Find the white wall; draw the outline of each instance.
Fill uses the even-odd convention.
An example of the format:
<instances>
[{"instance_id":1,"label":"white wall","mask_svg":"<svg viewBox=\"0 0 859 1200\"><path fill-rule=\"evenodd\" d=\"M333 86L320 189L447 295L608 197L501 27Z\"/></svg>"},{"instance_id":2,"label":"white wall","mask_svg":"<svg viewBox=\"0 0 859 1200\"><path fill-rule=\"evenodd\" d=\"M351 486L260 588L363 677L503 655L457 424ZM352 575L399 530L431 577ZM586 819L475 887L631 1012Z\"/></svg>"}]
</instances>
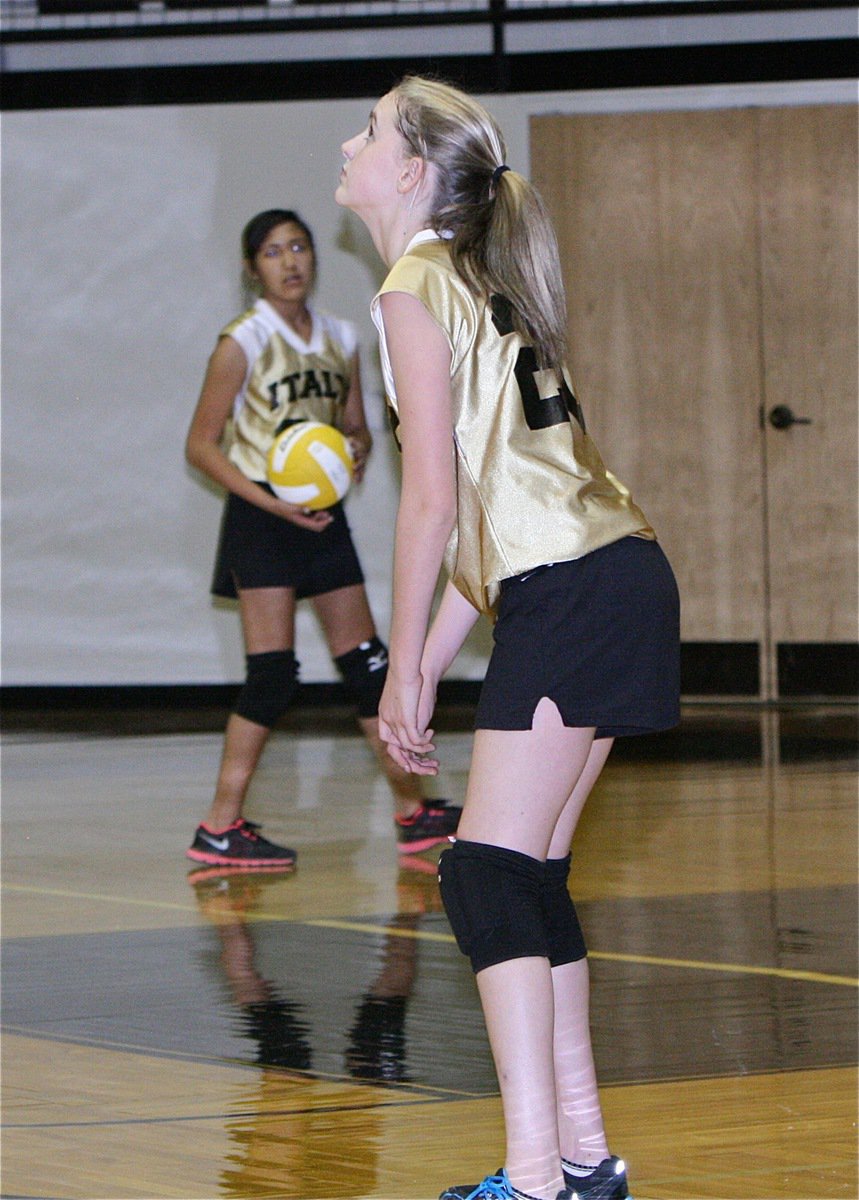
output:
<instances>
[{"instance_id":1,"label":"white wall","mask_svg":"<svg viewBox=\"0 0 859 1200\"><path fill-rule=\"evenodd\" d=\"M298 208L315 230L320 260L318 303L359 322L363 335L367 408L377 442L367 480L349 499L348 509L381 635L387 636L391 540L397 493L397 463L386 427L368 306L382 271L362 226L333 204L342 140L362 127L372 100L8 113L2 120L2 299L2 683L9 685L225 682L242 677L242 651L234 606L213 604L207 592L221 508L220 497L183 464L183 439L216 332L244 306L238 248L240 228L255 211L278 205ZM507 133L510 165L528 171L528 118L536 113L854 100L850 83L507 96L488 99ZM301 612L298 640L305 681L335 678L310 612ZM490 643L487 629L481 626L450 674L479 679Z\"/></svg>"}]
</instances>

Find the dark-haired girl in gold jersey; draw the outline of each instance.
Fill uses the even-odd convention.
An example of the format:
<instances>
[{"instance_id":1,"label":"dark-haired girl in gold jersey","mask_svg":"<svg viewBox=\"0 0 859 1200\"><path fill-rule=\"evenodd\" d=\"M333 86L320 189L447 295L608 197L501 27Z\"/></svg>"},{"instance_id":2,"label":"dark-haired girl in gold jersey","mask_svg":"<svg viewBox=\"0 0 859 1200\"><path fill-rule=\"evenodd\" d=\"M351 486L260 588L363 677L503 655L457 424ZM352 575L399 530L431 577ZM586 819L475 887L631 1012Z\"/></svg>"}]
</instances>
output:
<instances>
[{"instance_id":1,"label":"dark-haired girl in gold jersey","mask_svg":"<svg viewBox=\"0 0 859 1200\"><path fill-rule=\"evenodd\" d=\"M295 653L296 605L302 598L312 602L337 668L357 702L359 725L388 775L395 811L395 826L400 852L412 854L444 840L456 827L460 809L441 800L423 800L420 782L404 772L385 754L378 736L377 708L387 667L387 649L378 637L365 590L364 578L342 505L312 512L278 498L267 483L267 454L277 434L293 421L316 420L335 425L349 437L359 480L372 444L364 413L356 332L351 323L319 310L309 301L316 277L316 253L311 230L294 210L270 209L253 216L241 234L245 274L260 292L256 304L223 328L212 353L186 441L187 460L227 492L212 589L214 595L238 599L246 657L246 679L227 724L220 767L211 805L186 853L206 874L226 869L292 869L297 853L260 835L258 823L244 819L245 796L272 729L298 690L298 663ZM233 433L226 447L223 438L230 421Z\"/></svg>"},{"instance_id":2,"label":"dark-haired girl in gold jersey","mask_svg":"<svg viewBox=\"0 0 859 1200\"><path fill-rule=\"evenodd\" d=\"M377 103L364 130L342 146L345 159L336 198L363 220L390 271L373 305L389 402L402 455L403 479L397 525L389 673L380 707L380 733L396 763L418 774L436 773L431 723L437 686L480 612L495 622L495 642L478 709L469 787L456 841L440 858L440 890L451 925L475 972L502 1094L507 1141L506 1169L479 1184L447 1188L443 1200L618 1199L629 1195L623 1162L608 1152L590 1046L586 948L567 886L571 835L615 737L671 727L679 718L679 615L675 579L650 526L621 483L607 471L589 435L566 368L565 305L555 236L539 197L527 180L506 165L503 138L493 118L472 98L439 82L409 76ZM432 624L434 586L443 563L450 579Z\"/></svg>"}]
</instances>

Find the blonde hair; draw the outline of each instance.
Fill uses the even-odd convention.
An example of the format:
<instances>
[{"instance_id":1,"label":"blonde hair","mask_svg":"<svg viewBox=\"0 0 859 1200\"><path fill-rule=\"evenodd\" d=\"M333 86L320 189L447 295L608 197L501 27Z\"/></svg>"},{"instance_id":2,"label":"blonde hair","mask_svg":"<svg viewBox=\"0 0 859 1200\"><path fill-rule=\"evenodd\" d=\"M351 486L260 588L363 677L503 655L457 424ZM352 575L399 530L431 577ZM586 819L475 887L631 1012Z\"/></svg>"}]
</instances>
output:
<instances>
[{"instance_id":1,"label":"blonde hair","mask_svg":"<svg viewBox=\"0 0 859 1200\"><path fill-rule=\"evenodd\" d=\"M562 367L566 356L566 308L557 242L552 222L538 192L524 176L509 168L500 174L495 169L505 163L506 147L500 128L489 112L475 99L450 85L418 76L406 76L393 90L399 131L412 153L436 166L437 184L430 208L431 227L438 233L452 231L451 254L454 267L475 294L501 294L511 303L514 328L533 345L541 368Z\"/></svg>"}]
</instances>

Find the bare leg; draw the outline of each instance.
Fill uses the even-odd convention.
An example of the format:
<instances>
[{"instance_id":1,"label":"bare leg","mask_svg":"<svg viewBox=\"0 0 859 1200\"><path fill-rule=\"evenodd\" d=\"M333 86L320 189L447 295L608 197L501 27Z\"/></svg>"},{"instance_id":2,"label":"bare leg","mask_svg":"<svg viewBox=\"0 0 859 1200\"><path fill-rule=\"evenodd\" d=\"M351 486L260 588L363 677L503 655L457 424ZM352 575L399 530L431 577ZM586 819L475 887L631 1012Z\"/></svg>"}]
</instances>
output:
<instances>
[{"instance_id":1,"label":"bare leg","mask_svg":"<svg viewBox=\"0 0 859 1200\"><path fill-rule=\"evenodd\" d=\"M551 1051L554 1020L551 974L547 959L531 957L510 960L479 972L476 979L501 1092L506 1138L506 1167L512 1183L529 1194L553 1200L563 1185L559 1153L554 1071Z\"/></svg>"},{"instance_id":2,"label":"bare leg","mask_svg":"<svg viewBox=\"0 0 859 1200\"><path fill-rule=\"evenodd\" d=\"M321 623L330 654L336 658L376 635L376 630L363 584L337 589L312 598L314 609Z\"/></svg>"},{"instance_id":3,"label":"bare leg","mask_svg":"<svg viewBox=\"0 0 859 1200\"><path fill-rule=\"evenodd\" d=\"M213 831L224 830L241 815L248 788L269 735L270 729L233 713L229 718L226 729L222 756L214 798L205 822ZM251 654L292 648L294 644L295 595L292 589L280 588L243 589L239 593L240 612L246 653Z\"/></svg>"},{"instance_id":4,"label":"bare leg","mask_svg":"<svg viewBox=\"0 0 859 1200\"><path fill-rule=\"evenodd\" d=\"M269 735L270 729L232 713L227 722L221 761L214 798L204 823L215 832L225 829L241 816L248 788Z\"/></svg>"},{"instance_id":5,"label":"bare leg","mask_svg":"<svg viewBox=\"0 0 859 1200\"><path fill-rule=\"evenodd\" d=\"M503 962L478 973L477 982L501 1090L507 1142L507 1170L513 1184L533 1195L553 1200L562 1185L554 1060L555 1001L552 973L547 959L523 958ZM513 849L542 861L546 859L557 824L589 761L594 729L566 729L553 702L544 698L537 707L531 731L477 731L467 797L459 832L461 839Z\"/></svg>"},{"instance_id":6,"label":"bare leg","mask_svg":"<svg viewBox=\"0 0 859 1200\"><path fill-rule=\"evenodd\" d=\"M580 1164L596 1166L609 1155L593 1059L589 1021L589 972L587 959L553 968L552 973L555 1007L554 1051L560 1145L563 1157ZM577 822L587 799L607 759L613 744L613 739L602 739L593 742L585 767L556 825L550 846L549 857L562 857L567 854Z\"/></svg>"},{"instance_id":7,"label":"bare leg","mask_svg":"<svg viewBox=\"0 0 859 1200\"><path fill-rule=\"evenodd\" d=\"M575 830L585 804L605 765L613 745L613 738L601 738L593 743L583 770L555 826L549 846L548 857L553 858L564 857L569 852Z\"/></svg>"},{"instance_id":8,"label":"bare leg","mask_svg":"<svg viewBox=\"0 0 859 1200\"><path fill-rule=\"evenodd\" d=\"M315 597L313 604L321 623L332 657L346 653L377 634L363 584L337 590ZM422 797L422 791L419 777L403 771L393 761L378 737L378 717L358 717L358 723L387 779L393 797L396 816L410 817L420 809Z\"/></svg>"},{"instance_id":9,"label":"bare leg","mask_svg":"<svg viewBox=\"0 0 859 1200\"><path fill-rule=\"evenodd\" d=\"M587 958L551 969L555 1004L554 1056L558 1127L561 1153L568 1160L584 1166L596 1166L609 1155L592 1051L589 1017L589 972Z\"/></svg>"}]
</instances>

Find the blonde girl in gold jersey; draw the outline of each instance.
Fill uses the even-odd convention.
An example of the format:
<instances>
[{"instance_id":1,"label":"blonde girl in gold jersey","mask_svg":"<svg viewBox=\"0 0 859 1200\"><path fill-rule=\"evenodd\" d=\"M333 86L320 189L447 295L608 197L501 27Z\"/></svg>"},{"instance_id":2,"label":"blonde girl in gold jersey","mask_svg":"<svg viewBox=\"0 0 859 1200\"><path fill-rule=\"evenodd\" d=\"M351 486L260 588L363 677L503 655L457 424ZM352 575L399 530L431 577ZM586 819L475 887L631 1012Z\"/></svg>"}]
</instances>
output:
<instances>
[{"instance_id":1,"label":"blonde girl in gold jersey","mask_svg":"<svg viewBox=\"0 0 859 1200\"><path fill-rule=\"evenodd\" d=\"M254 306L223 328L211 356L185 445L188 461L228 492L212 590L218 596L238 599L247 663L246 679L226 728L222 759L212 802L186 854L206 870L292 868L296 851L267 840L243 814L246 793L272 728L292 700L298 685L298 663L295 656L295 613L298 600L311 600L336 666L357 702L359 725L386 771L393 796L399 850L414 853L440 841L455 830L460 810L441 801L423 801L420 783L386 756L378 736L377 706L387 667L387 650L377 635L364 586L364 578L341 504L314 513L278 499L266 482L266 456L274 437L291 421L314 419L338 426L350 440L360 480L371 445L363 406L357 338L352 324L315 308L309 299L316 277L316 254L311 230L293 210L270 209L253 216L242 233L245 272L260 294ZM233 434L225 446L224 434L231 421Z\"/></svg>"},{"instance_id":2,"label":"blonde girl in gold jersey","mask_svg":"<svg viewBox=\"0 0 859 1200\"><path fill-rule=\"evenodd\" d=\"M409 76L376 104L365 129L346 143L336 200L362 218L390 272L373 304L388 398L402 455L402 492L397 516L389 673L380 707L380 732L395 762L418 775L437 772L431 723L437 685L481 611L495 622L495 642L478 708L468 791L457 838L439 861L441 895L459 945L472 961L501 1089L507 1144L505 1169L475 1185L449 1187L442 1200L560 1200L573 1196L615 1200L629 1195L623 1162L608 1152L591 1053L586 949L567 883L570 844L579 816L616 737L671 726L678 720L679 664L678 601L672 572L644 515L604 465L590 438L566 368L564 297L555 235L539 197L525 177L507 167L502 133L489 113L470 97L443 83ZM438 612L430 622L435 585L443 562L449 577Z\"/></svg>"}]
</instances>

